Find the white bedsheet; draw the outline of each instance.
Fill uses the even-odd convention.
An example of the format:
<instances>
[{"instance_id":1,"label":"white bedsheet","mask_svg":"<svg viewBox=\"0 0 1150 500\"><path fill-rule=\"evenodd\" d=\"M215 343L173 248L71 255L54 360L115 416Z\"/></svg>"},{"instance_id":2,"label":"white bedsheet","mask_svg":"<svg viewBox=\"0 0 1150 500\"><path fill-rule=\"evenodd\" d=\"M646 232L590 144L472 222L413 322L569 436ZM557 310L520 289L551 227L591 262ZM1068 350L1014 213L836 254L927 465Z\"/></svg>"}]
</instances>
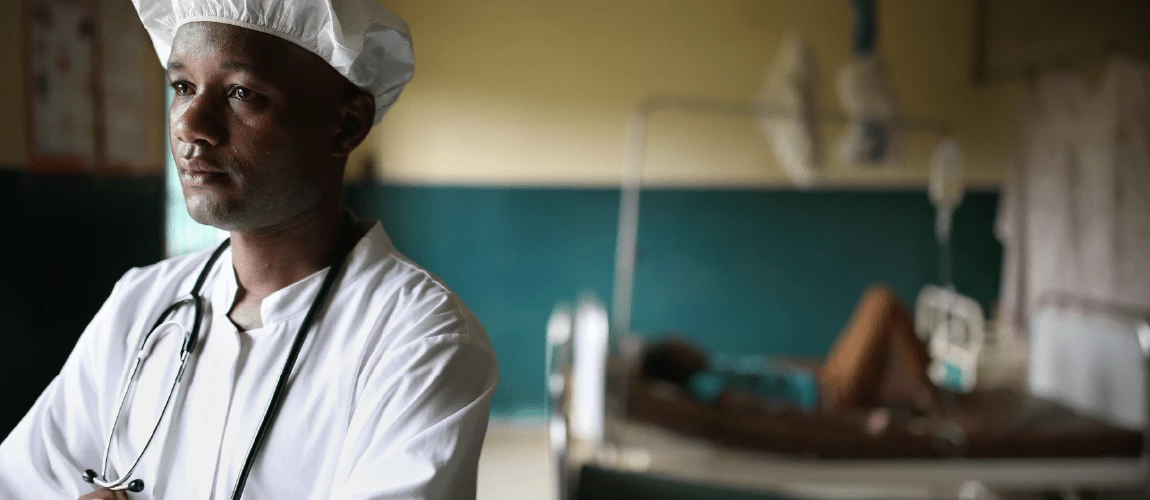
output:
<instances>
[{"instance_id":1,"label":"white bedsheet","mask_svg":"<svg viewBox=\"0 0 1150 500\"><path fill-rule=\"evenodd\" d=\"M1135 324L1125 324L1104 317L1048 308L1036 313L1032 318L1030 329L1030 357L1028 373L1029 389L1035 395L1062 403L1080 412L1101 418L1113 424L1137 430L1145 425L1145 370Z\"/></svg>"}]
</instances>

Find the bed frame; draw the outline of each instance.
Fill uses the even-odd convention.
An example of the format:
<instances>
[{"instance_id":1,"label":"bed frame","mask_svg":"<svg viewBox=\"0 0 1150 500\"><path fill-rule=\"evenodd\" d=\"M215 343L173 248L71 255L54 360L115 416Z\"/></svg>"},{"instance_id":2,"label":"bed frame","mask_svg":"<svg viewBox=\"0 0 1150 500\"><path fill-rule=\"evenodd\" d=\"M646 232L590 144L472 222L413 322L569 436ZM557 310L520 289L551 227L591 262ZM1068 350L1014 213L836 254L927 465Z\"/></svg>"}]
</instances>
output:
<instances>
[{"instance_id":1,"label":"bed frame","mask_svg":"<svg viewBox=\"0 0 1150 500\"><path fill-rule=\"evenodd\" d=\"M591 464L604 469L653 475L670 479L773 494L788 494L802 497L881 498L982 498L983 492L1060 492L1072 499L1078 492L1150 490L1150 435L1144 425L1150 421L1150 313L1063 295L1053 295L1040 302L1040 308L1050 307L1069 308L1120 317L1133 322L1140 347L1147 417L1144 422L1142 456L1129 458L1003 459L910 459L818 460L728 449L703 441L624 419L623 399L611 395L627 385L624 376L629 370L608 368L608 410L604 440L578 440L569 427L566 382L571 380L570 335L562 342L554 342L549 359L549 414L551 447L555 468L556 500L570 499L580 467ZM553 315L551 329L559 326L573 333L570 316Z\"/></svg>"}]
</instances>

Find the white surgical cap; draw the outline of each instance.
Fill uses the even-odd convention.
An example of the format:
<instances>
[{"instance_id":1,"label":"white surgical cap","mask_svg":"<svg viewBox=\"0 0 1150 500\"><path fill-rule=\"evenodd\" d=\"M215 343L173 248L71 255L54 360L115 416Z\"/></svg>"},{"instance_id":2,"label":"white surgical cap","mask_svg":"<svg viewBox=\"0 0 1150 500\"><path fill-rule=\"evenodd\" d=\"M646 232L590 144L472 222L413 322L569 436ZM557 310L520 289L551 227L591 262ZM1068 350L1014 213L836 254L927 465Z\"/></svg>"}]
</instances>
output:
<instances>
[{"instance_id":1,"label":"white surgical cap","mask_svg":"<svg viewBox=\"0 0 1150 500\"><path fill-rule=\"evenodd\" d=\"M375 124L380 120L412 77L414 69L414 57L408 27L402 19L375 0L132 0L151 39L161 63L166 67L176 32L183 24L202 21L224 23L267 33L292 42L318 55L356 86L374 96L376 105Z\"/></svg>"}]
</instances>

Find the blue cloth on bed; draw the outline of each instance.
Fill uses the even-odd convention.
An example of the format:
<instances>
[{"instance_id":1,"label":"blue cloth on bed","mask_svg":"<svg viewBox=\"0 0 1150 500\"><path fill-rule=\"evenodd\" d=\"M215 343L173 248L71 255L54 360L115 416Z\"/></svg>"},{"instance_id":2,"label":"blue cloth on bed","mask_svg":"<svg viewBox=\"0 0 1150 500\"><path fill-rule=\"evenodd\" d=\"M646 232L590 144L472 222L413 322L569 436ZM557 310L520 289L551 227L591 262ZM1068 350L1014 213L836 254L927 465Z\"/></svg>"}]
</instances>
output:
<instances>
[{"instance_id":1,"label":"blue cloth on bed","mask_svg":"<svg viewBox=\"0 0 1150 500\"><path fill-rule=\"evenodd\" d=\"M714 403L722 393L728 390L737 390L748 393L769 402L789 404L807 411L814 410L818 404L818 386L814 375L811 371L772 361L761 356L731 355L718 354L714 357L709 368L694 375L688 380L688 387L692 396L697 400L709 404Z\"/></svg>"}]
</instances>

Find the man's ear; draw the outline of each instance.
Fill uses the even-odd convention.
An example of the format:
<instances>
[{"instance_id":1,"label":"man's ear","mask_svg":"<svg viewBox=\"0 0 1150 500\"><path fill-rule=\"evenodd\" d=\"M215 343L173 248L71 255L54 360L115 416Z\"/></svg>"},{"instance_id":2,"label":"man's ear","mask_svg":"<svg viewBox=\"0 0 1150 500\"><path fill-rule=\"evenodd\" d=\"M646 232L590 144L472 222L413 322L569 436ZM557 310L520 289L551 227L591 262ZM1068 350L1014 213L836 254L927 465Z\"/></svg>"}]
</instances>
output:
<instances>
[{"instance_id":1,"label":"man's ear","mask_svg":"<svg viewBox=\"0 0 1150 500\"><path fill-rule=\"evenodd\" d=\"M336 157L347 157L358 146L363 142L372 127L374 122L375 106L374 96L357 88L345 98L340 113L340 124L334 140L332 155Z\"/></svg>"}]
</instances>

